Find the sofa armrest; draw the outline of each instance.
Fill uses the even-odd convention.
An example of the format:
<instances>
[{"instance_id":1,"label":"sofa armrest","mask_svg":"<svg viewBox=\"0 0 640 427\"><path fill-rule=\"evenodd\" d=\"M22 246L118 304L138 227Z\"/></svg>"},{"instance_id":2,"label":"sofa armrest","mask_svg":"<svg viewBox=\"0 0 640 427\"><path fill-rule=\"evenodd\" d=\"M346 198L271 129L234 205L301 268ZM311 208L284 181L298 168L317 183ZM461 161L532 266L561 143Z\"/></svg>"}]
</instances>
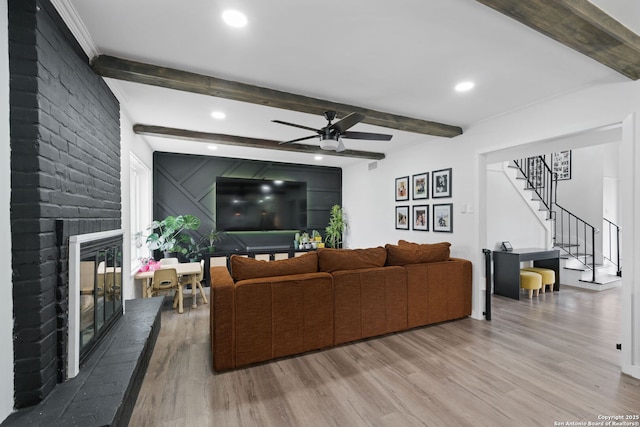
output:
<instances>
[{"instance_id":1,"label":"sofa armrest","mask_svg":"<svg viewBox=\"0 0 640 427\"><path fill-rule=\"evenodd\" d=\"M234 310L235 284L227 268L219 266L210 267L210 293L210 324L211 346L213 361L213 370L218 371L235 368L234 363L235 358L234 351L235 347L234 342L234 319L235 315Z\"/></svg>"},{"instance_id":2,"label":"sofa armrest","mask_svg":"<svg viewBox=\"0 0 640 427\"><path fill-rule=\"evenodd\" d=\"M419 264L412 264L404 266L407 272L408 300L408 322L410 328L466 317L471 314L472 302L472 265L470 261L457 258L452 258L447 261Z\"/></svg>"}]
</instances>

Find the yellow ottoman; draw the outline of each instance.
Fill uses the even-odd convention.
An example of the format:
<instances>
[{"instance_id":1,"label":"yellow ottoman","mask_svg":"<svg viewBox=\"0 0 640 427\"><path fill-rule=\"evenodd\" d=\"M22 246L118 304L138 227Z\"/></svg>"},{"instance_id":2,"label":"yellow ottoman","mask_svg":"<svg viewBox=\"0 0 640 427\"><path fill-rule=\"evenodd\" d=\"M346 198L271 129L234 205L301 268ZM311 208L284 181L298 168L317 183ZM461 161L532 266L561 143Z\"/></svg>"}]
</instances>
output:
<instances>
[{"instance_id":1,"label":"yellow ottoman","mask_svg":"<svg viewBox=\"0 0 640 427\"><path fill-rule=\"evenodd\" d=\"M535 291L535 295L538 296L538 291L542 286L542 276L537 273L529 271L525 271L521 269L520 274L520 288L528 290L528 295L530 299Z\"/></svg>"},{"instance_id":2,"label":"yellow ottoman","mask_svg":"<svg viewBox=\"0 0 640 427\"><path fill-rule=\"evenodd\" d=\"M553 293L553 289L555 282L555 271L550 269L537 267L527 267L520 270L538 273L542 276L542 283L541 292L545 294L545 289L548 284L550 287L550 289Z\"/></svg>"}]
</instances>

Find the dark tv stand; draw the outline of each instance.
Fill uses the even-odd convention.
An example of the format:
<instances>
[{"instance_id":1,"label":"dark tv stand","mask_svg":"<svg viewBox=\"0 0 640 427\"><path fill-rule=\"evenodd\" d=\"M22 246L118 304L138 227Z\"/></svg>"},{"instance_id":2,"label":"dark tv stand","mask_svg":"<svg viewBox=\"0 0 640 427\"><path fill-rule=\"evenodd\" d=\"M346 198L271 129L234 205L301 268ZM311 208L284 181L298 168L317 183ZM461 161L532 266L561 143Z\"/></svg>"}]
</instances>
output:
<instances>
[{"instance_id":1,"label":"dark tv stand","mask_svg":"<svg viewBox=\"0 0 640 427\"><path fill-rule=\"evenodd\" d=\"M494 294L516 299L520 299L520 263L524 261L533 261L535 266L554 270L556 280L552 290L559 291L560 287L559 250L550 250L535 248L527 248L523 249L514 249L511 251L493 251L494 278Z\"/></svg>"}]
</instances>

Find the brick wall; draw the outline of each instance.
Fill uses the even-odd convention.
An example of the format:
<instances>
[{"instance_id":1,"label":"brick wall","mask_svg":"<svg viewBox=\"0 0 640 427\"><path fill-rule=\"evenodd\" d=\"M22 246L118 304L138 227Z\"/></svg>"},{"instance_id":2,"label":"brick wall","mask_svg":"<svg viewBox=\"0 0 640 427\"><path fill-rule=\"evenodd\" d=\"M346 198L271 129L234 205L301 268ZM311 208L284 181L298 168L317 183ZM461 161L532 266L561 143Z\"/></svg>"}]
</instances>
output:
<instances>
[{"instance_id":1,"label":"brick wall","mask_svg":"<svg viewBox=\"0 0 640 427\"><path fill-rule=\"evenodd\" d=\"M88 66L88 60L48 0L9 0L10 109L12 189L11 212L13 271L15 379L15 403L18 408L31 405L43 399L65 375L67 320L67 284L66 243L69 235L121 228L119 104L103 81Z\"/></svg>"}]
</instances>

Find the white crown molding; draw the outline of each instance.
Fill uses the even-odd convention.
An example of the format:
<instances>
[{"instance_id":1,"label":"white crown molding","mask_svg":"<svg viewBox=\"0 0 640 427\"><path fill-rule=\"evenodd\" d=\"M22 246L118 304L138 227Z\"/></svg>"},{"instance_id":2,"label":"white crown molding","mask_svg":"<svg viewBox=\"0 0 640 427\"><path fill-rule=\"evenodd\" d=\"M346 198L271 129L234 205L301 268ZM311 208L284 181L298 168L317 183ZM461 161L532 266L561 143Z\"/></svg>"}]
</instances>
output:
<instances>
[{"instance_id":1,"label":"white crown molding","mask_svg":"<svg viewBox=\"0 0 640 427\"><path fill-rule=\"evenodd\" d=\"M58 12L78 42L89 59L93 58L99 55L98 49L75 9L69 0L51 0L51 2Z\"/></svg>"}]
</instances>

